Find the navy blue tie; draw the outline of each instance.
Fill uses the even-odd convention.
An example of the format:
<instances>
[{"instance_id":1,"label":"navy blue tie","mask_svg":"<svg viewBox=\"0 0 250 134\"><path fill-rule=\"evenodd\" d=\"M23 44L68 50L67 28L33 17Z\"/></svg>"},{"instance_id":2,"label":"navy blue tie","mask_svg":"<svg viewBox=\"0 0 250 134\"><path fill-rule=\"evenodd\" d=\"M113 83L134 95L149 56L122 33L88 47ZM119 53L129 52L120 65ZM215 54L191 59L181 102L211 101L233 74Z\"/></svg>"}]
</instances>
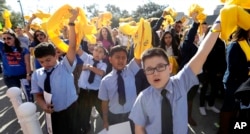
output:
<instances>
[{"instance_id":1,"label":"navy blue tie","mask_svg":"<svg viewBox=\"0 0 250 134\"><path fill-rule=\"evenodd\" d=\"M125 90L124 81L121 75L122 71L120 70L118 70L117 73L118 76L117 81L118 88L119 102L120 105L124 105L126 103L126 99Z\"/></svg>"},{"instance_id":2,"label":"navy blue tie","mask_svg":"<svg viewBox=\"0 0 250 134\"><path fill-rule=\"evenodd\" d=\"M162 123L161 121L162 125L161 123L162 127L161 125L162 129L162 134L173 134L173 126L172 111L171 105L167 97L166 98L167 90L165 89L164 88L161 92L162 98L163 96L161 109Z\"/></svg>"},{"instance_id":3,"label":"navy blue tie","mask_svg":"<svg viewBox=\"0 0 250 134\"><path fill-rule=\"evenodd\" d=\"M45 69L46 75L46 77L44 83L44 89L47 93L51 93L50 79L50 76L54 69L54 68L49 72L48 73Z\"/></svg>"},{"instance_id":4,"label":"navy blue tie","mask_svg":"<svg viewBox=\"0 0 250 134\"><path fill-rule=\"evenodd\" d=\"M96 74L92 71L90 71L90 75L89 76L88 81L90 84L93 83L95 75ZM93 67L97 67L97 64L100 62L93 59L94 62Z\"/></svg>"}]
</instances>

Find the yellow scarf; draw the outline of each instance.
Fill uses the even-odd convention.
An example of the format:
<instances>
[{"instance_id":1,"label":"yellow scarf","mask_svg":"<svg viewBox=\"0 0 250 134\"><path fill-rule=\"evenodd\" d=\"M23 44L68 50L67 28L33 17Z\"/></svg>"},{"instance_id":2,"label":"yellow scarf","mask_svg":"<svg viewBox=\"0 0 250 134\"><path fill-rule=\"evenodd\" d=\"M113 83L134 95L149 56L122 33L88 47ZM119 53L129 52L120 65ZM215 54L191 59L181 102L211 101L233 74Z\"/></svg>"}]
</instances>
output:
<instances>
[{"instance_id":1,"label":"yellow scarf","mask_svg":"<svg viewBox=\"0 0 250 134\"><path fill-rule=\"evenodd\" d=\"M239 43L241 48L245 54L248 62L250 62L250 47L247 41L245 40L241 40L243 41L238 41L238 43ZM250 74L250 69L248 74L249 76Z\"/></svg>"}]
</instances>

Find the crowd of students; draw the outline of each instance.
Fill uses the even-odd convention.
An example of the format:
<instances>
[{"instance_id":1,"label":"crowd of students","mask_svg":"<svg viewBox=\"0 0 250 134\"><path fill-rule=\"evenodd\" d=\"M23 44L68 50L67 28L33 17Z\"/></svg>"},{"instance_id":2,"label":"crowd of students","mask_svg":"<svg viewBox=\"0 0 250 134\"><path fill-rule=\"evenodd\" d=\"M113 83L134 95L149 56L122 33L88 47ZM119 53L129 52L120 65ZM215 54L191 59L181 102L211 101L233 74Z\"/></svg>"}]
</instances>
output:
<instances>
[{"instance_id":1,"label":"crowd of students","mask_svg":"<svg viewBox=\"0 0 250 134\"><path fill-rule=\"evenodd\" d=\"M30 25L36 16L32 16L25 29L25 35L20 27L15 28L15 32L10 30L3 32L0 44L0 53L2 57L4 81L8 88L13 86L20 87L20 79L24 78L31 81L31 93L35 96L37 104L47 113L51 114L52 125L53 133L57 134L82 133L87 133L91 130L90 123L91 110L94 106L103 120L103 127L107 129L111 125L127 121L131 123L131 131L138 134L149 133L165 133L164 127L162 123L161 102L165 95L168 99L171 106L171 119L172 124L168 133L183 134L188 132L188 124L195 126L197 125L196 121L192 117L192 106L194 97L200 88L200 106L199 110L201 115L206 115L206 109L220 114L220 128L219 133L229 133L230 123L234 116L238 106L234 99L233 93L241 84L249 78L249 59L244 55L250 55L245 53L237 42L245 39L249 45L250 32L240 28L233 34L230 42L226 45L223 41L218 38L221 29L219 19L209 28L205 22L201 24L197 19L197 13L192 13L192 26L188 29L184 29L181 21L176 21L174 25L165 29L161 29L162 17L156 22L151 22L152 32L152 48L144 51L140 60L133 57L133 42L130 37L123 34L117 28L101 27L97 36L97 44L90 44L83 39L81 43L80 48L76 48L76 36L74 24L78 14L78 10L74 8L71 12L72 16L69 20L69 25L64 27L64 36L61 38L70 45L67 53L63 53L52 44L44 31L40 30L36 30L31 33ZM218 94L225 96L223 106L220 110L215 107L215 100ZM47 93L52 95L51 103L47 103L46 96ZM202 27L202 31L198 31L198 27ZM162 97L163 91L168 92ZM49 86L45 83L49 80ZM163 16L167 12L163 12Z\"/></svg>"}]
</instances>

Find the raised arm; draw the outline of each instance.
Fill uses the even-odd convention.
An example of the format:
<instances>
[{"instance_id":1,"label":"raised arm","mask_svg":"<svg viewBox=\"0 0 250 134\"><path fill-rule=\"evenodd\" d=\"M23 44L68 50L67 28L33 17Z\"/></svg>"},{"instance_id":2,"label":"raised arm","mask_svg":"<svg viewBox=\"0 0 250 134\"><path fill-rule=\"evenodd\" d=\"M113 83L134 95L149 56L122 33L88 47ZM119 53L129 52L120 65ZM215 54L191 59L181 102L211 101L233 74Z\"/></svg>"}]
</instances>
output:
<instances>
[{"instance_id":1,"label":"raised arm","mask_svg":"<svg viewBox=\"0 0 250 134\"><path fill-rule=\"evenodd\" d=\"M35 40L34 39L33 35L30 33L30 26L32 22L32 21L37 17L33 14L31 18L29 20L25 28L25 32L31 41Z\"/></svg>"},{"instance_id":2,"label":"raised arm","mask_svg":"<svg viewBox=\"0 0 250 134\"><path fill-rule=\"evenodd\" d=\"M66 55L67 58L70 64L72 65L75 59L76 55L76 38L75 27L75 23L74 23L79 13L79 9L71 9L70 11L72 15L69 20L69 46L68 51Z\"/></svg>"},{"instance_id":3,"label":"raised arm","mask_svg":"<svg viewBox=\"0 0 250 134\"><path fill-rule=\"evenodd\" d=\"M211 29L215 32L209 32L207 36L206 36L204 40L199 47L197 52L193 57L187 64L189 67L190 65L191 70L196 74L200 73L201 70L204 63L205 62L208 55L212 49L220 33L219 31L221 30L219 21L218 20L219 16L213 25Z\"/></svg>"}]
</instances>

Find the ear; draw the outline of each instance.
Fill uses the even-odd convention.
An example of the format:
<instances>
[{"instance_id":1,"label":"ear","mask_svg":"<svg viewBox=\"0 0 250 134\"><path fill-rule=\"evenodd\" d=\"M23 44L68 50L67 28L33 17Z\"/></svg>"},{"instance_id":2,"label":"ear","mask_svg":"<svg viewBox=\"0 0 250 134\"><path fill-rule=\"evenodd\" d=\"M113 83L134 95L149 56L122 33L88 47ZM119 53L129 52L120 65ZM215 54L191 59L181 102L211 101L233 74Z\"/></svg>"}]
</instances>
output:
<instances>
[{"instance_id":1,"label":"ear","mask_svg":"<svg viewBox=\"0 0 250 134\"><path fill-rule=\"evenodd\" d=\"M112 63L112 58L113 57L109 56L109 62Z\"/></svg>"}]
</instances>

